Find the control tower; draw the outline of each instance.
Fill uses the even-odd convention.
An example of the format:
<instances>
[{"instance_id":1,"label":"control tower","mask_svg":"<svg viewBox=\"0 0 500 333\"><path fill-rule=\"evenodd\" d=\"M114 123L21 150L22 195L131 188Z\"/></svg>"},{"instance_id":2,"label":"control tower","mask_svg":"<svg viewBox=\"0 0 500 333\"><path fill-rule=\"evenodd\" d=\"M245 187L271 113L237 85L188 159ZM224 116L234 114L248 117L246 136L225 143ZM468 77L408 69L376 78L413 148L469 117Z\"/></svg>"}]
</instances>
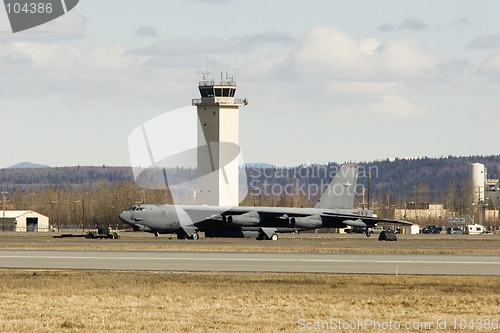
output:
<instances>
[{"instance_id":1,"label":"control tower","mask_svg":"<svg viewBox=\"0 0 500 333\"><path fill-rule=\"evenodd\" d=\"M197 106L198 123L197 138L198 145L197 150L197 170L198 174L196 200L198 204L221 206L237 206L239 202L239 156L240 152L239 143L239 108L247 104L247 99L235 99L236 83L231 77L216 83L210 72L202 72L203 78L199 83L199 90L201 98L192 100L192 105Z\"/></svg>"}]
</instances>

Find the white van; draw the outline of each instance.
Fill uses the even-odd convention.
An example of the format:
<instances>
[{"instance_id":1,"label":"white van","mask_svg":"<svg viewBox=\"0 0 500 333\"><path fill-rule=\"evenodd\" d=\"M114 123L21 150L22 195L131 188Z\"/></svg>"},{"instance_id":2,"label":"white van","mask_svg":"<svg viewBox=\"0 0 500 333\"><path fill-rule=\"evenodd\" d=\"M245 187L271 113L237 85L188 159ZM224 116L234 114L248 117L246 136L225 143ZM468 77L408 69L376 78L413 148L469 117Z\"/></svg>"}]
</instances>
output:
<instances>
[{"instance_id":1,"label":"white van","mask_svg":"<svg viewBox=\"0 0 500 333\"><path fill-rule=\"evenodd\" d=\"M372 227L374 228L369 228L369 232L372 234L379 234L386 229L382 228L384 227Z\"/></svg>"},{"instance_id":2,"label":"white van","mask_svg":"<svg viewBox=\"0 0 500 333\"><path fill-rule=\"evenodd\" d=\"M486 229L484 226L477 224L466 225L465 233L471 235L478 235L483 233Z\"/></svg>"}]
</instances>

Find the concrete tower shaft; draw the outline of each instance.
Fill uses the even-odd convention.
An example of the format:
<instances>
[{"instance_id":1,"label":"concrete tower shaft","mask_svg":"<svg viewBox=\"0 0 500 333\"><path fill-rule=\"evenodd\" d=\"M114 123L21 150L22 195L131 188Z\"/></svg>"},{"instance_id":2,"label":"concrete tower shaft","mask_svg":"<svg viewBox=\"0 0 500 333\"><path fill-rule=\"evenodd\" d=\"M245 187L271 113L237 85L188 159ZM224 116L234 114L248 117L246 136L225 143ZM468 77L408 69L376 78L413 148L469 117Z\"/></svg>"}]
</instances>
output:
<instances>
[{"instance_id":1,"label":"concrete tower shaft","mask_svg":"<svg viewBox=\"0 0 500 333\"><path fill-rule=\"evenodd\" d=\"M232 80L222 81L217 83L210 79L199 82L200 99L193 99L192 104L196 106L199 123L197 136L198 144L197 156L198 188L196 195L198 204L225 206L236 206L239 202L239 165L238 158L240 153L239 144L239 108L247 104L246 99L235 99L236 83Z\"/></svg>"}]
</instances>

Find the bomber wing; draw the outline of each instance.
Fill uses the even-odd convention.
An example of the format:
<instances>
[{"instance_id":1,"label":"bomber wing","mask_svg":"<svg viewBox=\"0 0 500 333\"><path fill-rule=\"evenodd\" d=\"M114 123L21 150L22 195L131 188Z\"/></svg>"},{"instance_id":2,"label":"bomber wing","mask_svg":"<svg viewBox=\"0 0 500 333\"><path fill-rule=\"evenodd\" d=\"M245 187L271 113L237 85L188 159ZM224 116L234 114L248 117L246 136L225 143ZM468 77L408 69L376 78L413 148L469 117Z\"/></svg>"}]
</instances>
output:
<instances>
[{"instance_id":1,"label":"bomber wing","mask_svg":"<svg viewBox=\"0 0 500 333\"><path fill-rule=\"evenodd\" d=\"M374 227L380 222L411 225L411 223L403 221L385 219L372 216L361 215L354 212L350 213L338 213L316 208L265 207L242 206L234 207L193 206L183 208L192 219L195 225L202 227L209 223L218 223L222 226L257 227L262 228L288 228L290 232L300 230L305 230L321 228L344 228L348 226L356 226L368 228Z\"/></svg>"},{"instance_id":2,"label":"bomber wing","mask_svg":"<svg viewBox=\"0 0 500 333\"><path fill-rule=\"evenodd\" d=\"M401 224L404 225L412 225L413 223L405 221L386 219L373 216L369 216L354 214L342 214L326 212L322 212L322 216L325 223L324 227L335 228L341 228L347 226L366 227L370 228L375 226L379 223Z\"/></svg>"}]
</instances>

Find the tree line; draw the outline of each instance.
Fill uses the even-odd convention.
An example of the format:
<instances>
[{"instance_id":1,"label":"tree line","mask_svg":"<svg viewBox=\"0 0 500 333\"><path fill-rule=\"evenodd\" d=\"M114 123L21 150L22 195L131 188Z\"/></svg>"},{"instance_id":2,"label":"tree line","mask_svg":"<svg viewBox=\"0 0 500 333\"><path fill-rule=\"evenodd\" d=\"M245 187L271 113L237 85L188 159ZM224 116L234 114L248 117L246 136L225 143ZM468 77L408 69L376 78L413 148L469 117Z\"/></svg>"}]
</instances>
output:
<instances>
[{"instance_id":1,"label":"tree line","mask_svg":"<svg viewBox=\"0 0 500 333\"><path fill-rule=\"evenodd\" d=\"M141 188L136 184L130 167L77 167L29 169L0 169L0 192L6 192L5 209L14 210L33 210L50 217L53 227L93 228L97 226L123 227L117 215L134 203L174 204L168 189L150 190ZM431 202L443 203L446 209L466 214L472 214L472 195L469 182L469 169L471 163L478 162L485 164L490 177L497 177L500 164L500 156L450 157L436 159L426 158L388 160L358 163L360 172L357 182L365 189L370 188L370 193L363 193L356 197L357 205L367 207L369 195L371 207L375 209L408 208L412 205L425 205ZM333 178L340 167L336 162L323 165L314 164L291 167L251 166L246 168L248 194L240 205L311 207L320 199L321 191ZM180 168L169 173L170 182L177 184L194 176L197 170Z\"/></svg>"}]
</instances>

